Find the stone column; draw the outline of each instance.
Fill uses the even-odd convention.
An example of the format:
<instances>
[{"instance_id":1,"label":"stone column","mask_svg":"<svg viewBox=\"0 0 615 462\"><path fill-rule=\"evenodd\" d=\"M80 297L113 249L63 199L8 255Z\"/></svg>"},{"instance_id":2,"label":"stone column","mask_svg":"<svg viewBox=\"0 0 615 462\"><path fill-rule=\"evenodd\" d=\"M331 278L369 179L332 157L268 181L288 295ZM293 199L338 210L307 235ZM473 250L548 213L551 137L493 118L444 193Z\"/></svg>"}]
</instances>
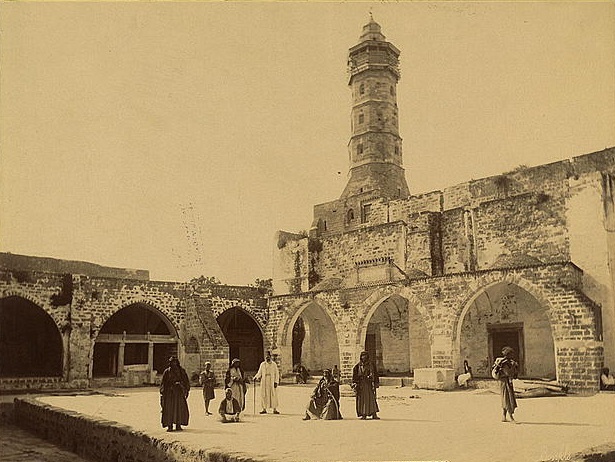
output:
<instances>
[{"instance_id":1,"label":"stone column","mask_svg":"<svg viewBox=\"0 0 615 462\"><path fill-rule=\"evenodd\" d=\"M124 365L125 343L124 341L121 341L119 345L118 358L117 373L117 377L122 377L123 369ZM124 333L124 338L125 336L125 331Z\"/></svg>"},{"instance_id":2,"label":"stone column","mask_svg":"<svg viewBox=\"0 0 615 462\"><path fill-rule=\"evenodd\" d=\"M149 333L148 332L148 337L150 340L148 346L148 364L150 383L154 383L154 371L153 367L154 355L154 344L150 337Z\"/></svg>"}]
</instances>

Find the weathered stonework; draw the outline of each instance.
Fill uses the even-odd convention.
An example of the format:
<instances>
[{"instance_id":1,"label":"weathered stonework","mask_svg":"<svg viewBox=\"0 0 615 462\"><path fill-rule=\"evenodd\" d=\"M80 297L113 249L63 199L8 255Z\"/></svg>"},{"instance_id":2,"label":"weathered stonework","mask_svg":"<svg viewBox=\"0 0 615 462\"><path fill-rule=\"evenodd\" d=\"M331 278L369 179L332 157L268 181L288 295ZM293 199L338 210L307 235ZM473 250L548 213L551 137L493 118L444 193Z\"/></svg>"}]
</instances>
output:
<instances>
[{"instance_id":1,"label":"weathered stonework","mask_svg":"<svg viewBox=\"0 0 615 462\"><path fill-rule=\"evenodd\" d=\"M359 43L349 51L353 101L349 183L339 199L315 206L310 237L321 242L318 258L303 257L308 264L301 274L284 272L286 254L279 253L274 278L275 296L269 300L270 322L266 332L271 345L278 346L283 370L292 368L289 334L299 316L309 331L310 317L300 314L316 304L337 338L342 375L347 380L361 349L369 349L379 369L386 373L411 373L414 368L435 367L462 370L463 360L470 360L477 376L488 376L491 362L503 343L514 343L525 376L556 378L578 391L597 391L599 368L604 364L613 366L615 359L615 244L615 202L613 192L615 169L615 148L531 168L524 167L496 176L472 181L417 196L394 193L404 189L396 173L386 177L381 169L397 140L395 92L398 50L388 43L373 20L365 27ZM307 278L308 274L317 274L320 282L300 292L284 290L277 280ZM368 50L370 54L361 67L358 50ZM394 57L374 66L389 53ZM389 161L401 168L401 159ZM376 146L380 139L382 154Z\"/></svg>"}]
</instances>

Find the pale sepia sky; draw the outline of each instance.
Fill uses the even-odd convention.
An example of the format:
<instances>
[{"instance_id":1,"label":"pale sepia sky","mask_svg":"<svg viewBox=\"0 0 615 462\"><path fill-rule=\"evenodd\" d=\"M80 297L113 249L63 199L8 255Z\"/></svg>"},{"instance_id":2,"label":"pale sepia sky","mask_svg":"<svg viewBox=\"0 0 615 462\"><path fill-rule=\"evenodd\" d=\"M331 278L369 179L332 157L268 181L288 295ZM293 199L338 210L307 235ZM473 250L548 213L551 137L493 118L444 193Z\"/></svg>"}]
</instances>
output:
<instances>
[{"instance_id":1,"label":"pale sepia sky","mask_svg":"<svg viewBox=\"0 0 615 462\"><path fill-rule=\"evenodd\" d=\"M399 119L407 178L413 195L510 170L521 164L538 165L615 146L615 3L398 3L1 3L0 82L0 238L1 251L90 261L105 265L149 269L153 279L183 280L199 274L214 275L228 284L247 284L270 275L275 230L297 231L310 228L313 205L339 198L347 179L350 100L346 70L347 49L356 43L371 7L387 38L401 50L402 78L398 86Z\"/></svg>"}]
</instances>

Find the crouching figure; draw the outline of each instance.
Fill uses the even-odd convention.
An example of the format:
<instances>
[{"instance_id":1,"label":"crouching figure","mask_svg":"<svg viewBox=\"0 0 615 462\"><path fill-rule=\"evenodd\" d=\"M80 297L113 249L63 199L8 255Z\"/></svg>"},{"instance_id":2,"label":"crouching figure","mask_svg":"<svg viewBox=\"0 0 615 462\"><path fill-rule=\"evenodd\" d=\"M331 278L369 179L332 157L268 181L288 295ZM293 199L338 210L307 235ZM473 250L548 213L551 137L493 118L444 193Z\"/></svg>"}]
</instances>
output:
<instances>
[{"instance_id":1,"label":"crouching figure","mask_svg":"<svg viewBox=\"0 0 615 462\"><path fill-rule=\"evenodd\" d=\"M241 406L236 398L233 397L233 393L231 388L226 388L225 393L225 399L221 401L219 408L220 419L222 423L237 422L240 420Z\"/></svg>"},{"instance_id":2,"label":"crouching figure","mask_svg":"<svg viewBox=\"0 0 615 462\"><path fill-rule=\"evenodd\" d=\"M340 396L339 389L339 383L334 379L330 369L323 370L323 376L319 381L313 392L305 414L304 420L317 419L332 420L342 419L339 406L339 400Z\"/></svg>"}]
</instances>

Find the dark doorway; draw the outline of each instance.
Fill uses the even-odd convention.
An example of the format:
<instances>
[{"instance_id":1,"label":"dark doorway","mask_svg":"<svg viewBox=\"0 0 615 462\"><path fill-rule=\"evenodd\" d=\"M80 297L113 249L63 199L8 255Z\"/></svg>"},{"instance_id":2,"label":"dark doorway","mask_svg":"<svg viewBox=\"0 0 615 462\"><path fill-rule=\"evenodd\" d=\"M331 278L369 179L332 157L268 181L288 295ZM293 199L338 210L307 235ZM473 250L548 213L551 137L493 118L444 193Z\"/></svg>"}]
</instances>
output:
<instances>
[{"instance_id":1,"label":"dark doorway","mask_svg":"<svg viewBox=\"0 0 615 462\"><path fill-rule=\"evenodd\" d=\"M502 356L502 349L506 346L512 347L515 351L514 357L519 363L520 375L524 373L523 325L522 322L521 323L507 324L490 325L487 327L489 336L490 363L493 364L495 358Z\"/></svg>"},{"instance_id":2,"label":"dark doorway","mask_svg":"<svg viewBox=\"0 0 615 462\"><path fill-rule=\"evenodd\" d=\"M293 367L301 362L302 352L302 348L303 342L305 338L305 326L302 318L300 316L296 321L292 333L292 355Z\"/></svg>"},{"instance_id":3,"label":"dark doorway","mask_svg":"<svg viewBox=\"0 0 615 462\"><path fill-rule=\"evenodd\" d=\"M35 304L23 298L15 296L0 299L0 377L19 377L62 376L62 363L63 347L61 334L52 318L41 308Z\"/></svg>"},{"instance_id":4,"label":"dark doorway","mask_svg":"<svg viewBox=\"0 0 615 462\"><path fill-rule=\"evenodd\" d=\"M118 363L118 356L119 344L107 343L95 343L94 347L93 368L93 377L112 377L117 375Z\"/></svg>"},{"instance_id":5,"label":"dark doorway","mask_svg":"<svg viewBox=\"0 0 615 462\"><path fill-rule=\"evenodd\" d=\"M263 338L259 327L252 317L240 308L234 307L222 313L217 320L229 345L229 361L235 358L241 359L242 367L245 371L257 371L260 364L264 359L263 348Z\"/></svg>"}]
</instances>

